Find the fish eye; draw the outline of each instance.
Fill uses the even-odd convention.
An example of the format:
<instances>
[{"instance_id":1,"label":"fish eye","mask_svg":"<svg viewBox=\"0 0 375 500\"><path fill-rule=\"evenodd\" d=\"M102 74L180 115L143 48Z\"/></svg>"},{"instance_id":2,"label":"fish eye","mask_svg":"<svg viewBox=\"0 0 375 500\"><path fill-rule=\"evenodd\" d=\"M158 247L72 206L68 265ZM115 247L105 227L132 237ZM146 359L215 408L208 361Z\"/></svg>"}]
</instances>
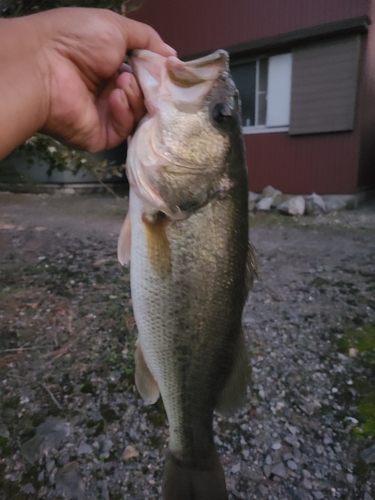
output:
<instances>
[{"instance_id":1,"label":"fish eye","mask_svg":"<svg viewBox=\"0 0 375 500\"><path fill-rule=\"evenodd\" d=\"M233 108L226 102L219 102L214 105L211 112L212 118L214 122L215 123L219 125L224 125L228 123L232 117L233 113Z\"/></svg>"}]
</instances>

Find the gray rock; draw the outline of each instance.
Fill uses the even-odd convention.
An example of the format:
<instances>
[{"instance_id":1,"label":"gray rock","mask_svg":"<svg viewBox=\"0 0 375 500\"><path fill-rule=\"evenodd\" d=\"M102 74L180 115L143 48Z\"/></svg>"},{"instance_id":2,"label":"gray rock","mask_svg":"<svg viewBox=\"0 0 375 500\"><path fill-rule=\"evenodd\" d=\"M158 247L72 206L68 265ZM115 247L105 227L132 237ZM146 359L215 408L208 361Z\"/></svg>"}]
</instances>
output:
<instances>
[{"instance_id":1,"label":"gray rock","mask_svg":"<svg viewBox=\"0 0 375 500\"><path fill-rule=\"evenodd\" d=\"M265 463L268 465L271 465L272 463L272 457L269 455L267 455L265 459Z\"/></svg>"},{"instance_id":2,"label":"gray rock","mask_svg":"<svg viewBox=\"0 0 375 500\"><path fill-rule=\"evenodd\" d=\"M301 196L295 196L285 201L277 206L277 208L280 212L285 213L291 215L303 215L305 211L305 199Z\"/></svg>"},{"instance_id":3,"label":"gray rock","mask_svg":"<svg viewBox=\"0 0 375 500\"><path fill-rule=\"evenodd\" d=\"M322 197L316 194L317 193L312 193L310 196L306 197L305 201L306 203L306 213L309 215L318 215L326 213L326 206L325 202Z\"/></svg>"},{"instance_id":4,"label":"gray rock","mask_svg":"<svg viewBox=\"0 0 375 500\"><path fill-rule=\"evenodd\" d=\"M71 500L75 499L80 500L84 500L85 496L85 486L80 476L78 463L74 461L67 464L61 469L58 470L55 477L56 485L56 492L63 495L67 500Z\"/></svg>"},{"instance_id":5,"label":"gray rock","mask_svg":"<svg viewBox=\"0 0 375 500\"><path fill-rule=\"evenodd\" d=\"M298 469L298 465L292 460L288 460L287 463L288 468L294 471Z\"/></svg>"},{"instance_id":6,"label":"gray rock","mask_svg":"<svg viewBox=\"0 0 375 500\"><path fill-rule=\"evenodd\" d=\"M266 478L269 478L271 474L271 468L267 465L266 465L263 467L263 471Z\"/></svg>"},{"instance_id":7,"label":"gray rock","mask_svg":"<svg viewBox=\"0 0 375 500\"><path fill-rule=\"evenodd\" d=\"M308 491L301 487L299 487L296 491L294 496L295 500L312 500L312 497Z\"/></svg>"},{"instance_id":8,"label":"gray rock","mask_svg":"<svg viewBox=\"0 0 375 500\"><path fill-rule=\"evenodd\" d=\"M314 498L317 500L321 500L324 499L324 494L322 492L318 491L313 491L312 493Z\"/></svg>"},{"instance_id":9,"label":"gray rock","mask_svg":"<svg viewBox=\"0 0 375 500\"><path fill-rule=\"evenodd\" d=\"M262 211L269 211L273 203L273 198L269 197L265 198L263 198L259 201L256 204L256 206L257 210Z\"/></svg>"},{"instance_id":10,"label":"gray rock","mask_svg":"<svg viewBox=\"0 0 375 500\"><path fill-rule=\"evenodd\" d=\"M274 466L271 471L272 473L273 474L280 477L284 479L287 479L288 475L287 471L283 463L284 462L280 462Z\"/></svg>"},{"instance_id":11,"label":"gray rock","mask_svg":"<svg viewBox=\"0 0 375 500\"><path fill-rule=\"evenodd\" d=\"M269 492L268 488L265 485L261 484L258 487L260 492L263 496L267 496Z\"/></svg>"},{"instance_id":12,"label":"gray rock","mask_svg":"<svg viewBox=\"0 0 375 500\"><path fill-rule=\"evenodd\" d=\"M248 210L250 211L254 210L256 206L256 202L259 200L260 196L259 194L249 191L248 196Z\"/></svg>"},{"instance_id":13,"label":"gray rock","mask_svg":"<svg viewBox=\"0 0 375 500\"><path fill-rule=\"evenodd\" d=\"M109 452L112 448L114 444L112 440L108 439L109 440L104 440L101 444L101 455L104 455L109 453Z\"/></svg>"},{"instance_id":14,"label":"gray rock","mask_svg":"<svg viewBox=\"0 0 375 500\"><path fill-rule=\"evenodd\" d=\"M364 495L363 500L373 500L369 493L365 492Z\"/></svg>"},{"instance_id":15,"label":"gray rock","mask_svg":"<svg viewBox=\"0 0 375 500\"><path fill-rule=\"evenodd\" d=\"M345 210L347 208L347 204L350 203L350 199L351 197L346 195L340 196L342 195L331 195L327 196L324 196L324 199L326 207L326 211L327 213L335 211Z\"/></svg>"},{"instance_id":16,"label":"gray rock","mask_svg":"<svg viewBox=\"0 0 375 500\"><path fill-rule=\"evenodd\" d=\"M0 436L4 438L8 438L10 434L5 424L1 423L0 424Z\"/></svg>"},{"instance_id":17,"label":"gray rock","mask_svg":"<svg viewBox=\"0 0 375 500\"><path fill-rule=\"evenodd\" d=\"M368 464L375 463L375 444L366 449L361 452L360 456L365 463Z\"/></svg>"},{"instance_id":18,"label":"gray rock","mask_svg":"<svg viewBox=\"0 0 375 500\"><path fill-rule=\"evenodd\" d=\"M92 446L84 442L82 442L79 446L77 451L78 455L84 455L93 453L93 449Z\"/></svg>"},{"instance_id":19,"label":"gray rock","mask_svg":"<svg viewBox=\"0 0 375 500\"><path fill-rule=\"evenodd\" d=\"M276 189L271 186L268 186L262 190L261 198L272 198L273 202L272 201L272 206L276 206L282 202L282 198L283 194L282 192Z\"/></svg>"},{"instance_id":20,"label":"gray rock","mask_svg":"<svg viewBox=\"0 0 375 500\"><path fill-rule=\"evenodd\" d=\"M21 489L22 492L28 494L33 494L35 493L35 489L31 483L26 483Z\"/></svg>"},{"instance_id":21,"label":"gray rock","mask_svg":"<svg viewBox=\"0 0 375 500\"><path fill-rule=\"evenodd\" d=\"M69 436L70 432L69 425L66 421L58 417L48 417L47 420L37 427L35 436L31 439L23 444L21 448L21 454L29 463L33 465L42 458L43 455L48 456L49 452L54 448L58 448L65 438Z\"/></svg>"},{"instance_id":22,"label":"gray rock","mask_svg":"<svg viewBox=\"0 0 375 500\"><path fill-rule=\"evenodd\" d=\"M281 445L280 441L277 441L271 445L271 448L274 450L278 450L280 449L282 445Z\"/></svg>"}]
</instances>

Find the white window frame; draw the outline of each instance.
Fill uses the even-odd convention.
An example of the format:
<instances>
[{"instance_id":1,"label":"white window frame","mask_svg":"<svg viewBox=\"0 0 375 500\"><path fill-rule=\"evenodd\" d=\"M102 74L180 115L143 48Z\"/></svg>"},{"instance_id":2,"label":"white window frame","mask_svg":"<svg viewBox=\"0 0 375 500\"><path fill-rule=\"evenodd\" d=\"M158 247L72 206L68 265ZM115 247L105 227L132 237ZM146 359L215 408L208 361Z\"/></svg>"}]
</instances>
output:
<instances>
[{"instance_id":1,"label":"white window frame","mask_svg":"<svg viewBox=\"0 0 375 500\"><path fill-rule=\"evenodd\" d=\"M264 133L287 132L289 131L289 124L284 126L268 126L266 124L262 125L258 125L246 126L247 125L242 126L242 130L243 134L247 135ZM269 59L273 56L260 56L253 60L256 62L256 69L255 92L255 120L259 119L258 118L259 104L259 100L258 98L261 92L259 89L260 69L260 60L265 58ZM286 53L279 55L291 54L290 51ZM290 108L290 102L289 104L289 110ZM290 90L291 92L291 85Z\"/></svg>"}]
</instances>

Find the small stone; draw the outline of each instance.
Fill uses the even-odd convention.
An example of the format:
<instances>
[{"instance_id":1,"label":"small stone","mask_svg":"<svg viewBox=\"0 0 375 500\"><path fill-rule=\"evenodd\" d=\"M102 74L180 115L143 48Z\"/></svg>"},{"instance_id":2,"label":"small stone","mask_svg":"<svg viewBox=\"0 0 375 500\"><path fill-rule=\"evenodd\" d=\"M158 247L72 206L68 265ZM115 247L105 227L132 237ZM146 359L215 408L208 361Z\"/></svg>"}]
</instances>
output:
<instances>
[{"instance_id":1,"label":"small stone","mask_svg":"<svg viewBox=\"0 0 375 500\"><path fill-rule=\"evenodd\" d=\"M33 494L35 493L35 489L31 483L26 483L21 489L22 492L28 494Z\"/></svg>"},{"instance_id":2,"label":"small stone","mask_svg":"<svg viewBox=\"0 0 375 500\"><path fill-rule=\"evenodd\" d=\"M349 356L352 357L356 357L357 353L358 355L358 350L354 348L349 348Z\"/></svg>"},{"instance_id":3,"label":"small stone","mask_svg":"<svg viewBox=\"0 0 375 500\"><path fill-rule=\"evenodd\" d=\"M311 490L312 488L312 484L310 480L306 478L305 478L302 483L305 489L306 488L307 490Z\"/></svg>"},{"instance_id":4,"label":"small stone","mask_svg":"<svg viewBox=\"0 0 375 500\"><path fill-rule=\"evenodd\" d=\"M287 463L288 468L294 471L298 469L298 465L292 460L288 460Z\"/></svg>"},{"instance_id":5,"label":"small stone","mask_svg":"<svg viewBox=\"0 0 375 500\"><path fill-rule=\"evenodd\" d=\"M262 211L269 211L271 207L273 202L273 198L269 197L268 198L264 198L257 202L256 205L257 210Z\"/></svg>"},{"instance_id":6,"label":"small stone","mask_svg":"<svg viewBox=\"0 0 375 500\"><path fill-rule=\"evenodd\" d=\"M291 453L287 453L283 455L283 459L285 463L286 462L293 459L293 454Z\"/></svg>"},{"instance_id":7,"label":"small stone","mask_svg":"<svg viewBox=\"0 0 375 500\"><path fill-rule=\"evenodd\" d=\"M311 475L309 471L305 469L304 470L303 468L302 473L304 477L305 478L310 479L311 477Z\"/></svg>"},{"instance_id":8,"label":"small stone","mask_svg":"<svg viewBox=\"0 0 375 500\"><path fill-rule=\"evenodd\" d=\"M325 436L323 442L325 445L329 445L333 443L333 441L329 436Z\"/></svg>"},{"instance_id":9,"label":"small stone","mask_svg":"<svg viewBox=\"0 0 375 500\"><path fill-rule=\"evenodd\" d=\"M109 452L112 448L114 444L112 440L108 439L109 440L104 440L101 444L101 455L105 455L109 453Z\"/></svg>"},{"instance_id":10,"label":"small stone","mask_svg":"<svg viewBox=\"0 0 375 500\"><path fill-rule=\"evenodd\" d=\"M313 491L312 493L314 497L316 500L320 500L324 499L324 494L322 492L318 491Z\"/></svg>"},{"instance_id":11,"label":"small stone","mask_svg":"<svg viewBox=\"0 0 375 500\"><path fill-rule=\"evenodd\" d=\"M298 440L296 436L291 434L292 435L287 435L284 439L285 442L289 444L298 448L299 447L299 443Z\"/></svg>"},{"instance_id":12,"label":"small stone","mask_svg":"<svg viewBox=\"0 0 375 500\"><path fill-rule=\"evenodd\" d=\"M56 483L56 492L61 495L68 500L84 500L85 494L85 486L80 476L78 463L74 461L67 464L61 469L58 470L55 477Z\"/></svg>"},{"instance_id":13,"label":"small stone","mask_svg":"<svg viewBox=\"0 0 375 500\"><path fill-rule=\"evenodd\" d=\"M312 498L308 491L301 487L299 487L296 491L294 496L295 500L312 500Z\"/></svg>"},{"instance_id":14,"label":"small stone","mask_svg":"<svg viewBox=\"0 0 375 500\"><path fill-rule=\"evenodd\" d=\"M135 458L139 456L137 449L130 445L128 445L125 449L123 453L123 460L126 461L130 460L131 458Z\"/></svg>"},{"instance_id":15,"label":"small stone","mask_svg":"<svg viewBox=\"0 0 375 500\"><path fill-rule=\"evenodd\" d=\"M373 500L369 493L365 492L364 495L363 500Z\"/></svg>"},{"instance_id":16,"label":"small stone","mask_svg":"<svg viewBox=\"0 0 375 500\"><path fill-rule=\"evenodd\" d=\"M53 469L55 465L55 461L53 460L48 460L46 463L46 469L49 474Z\"/></svg>"},{"instance_id":17,"label":"small stone","mask_svg":"<svg viewBox=\"0 0 375 500\"><path fill-rule=\"evenodd\" d=\"M5 424L1 423L0 424L0 436L4 438L9 438L10 435L8 430Z\"/></svg>"},{"instance_id":18,"label":"small stone","mask_svg":"<svg viewBox=\"0 0 375 500\"><path fill-rule=\"evenodd\" d=\"M266 464L263 468L263 472L266 478L269 478L271 474L271 470L269 466L267 465Z\"/></svg>"},{"instance_id":19,"label":"small stone","mask_svg":"<svg viewBox=\"0 0 375 500\"><path fill-rule=\"evenodd\" d=\"M271 448L276 451L277 450L281 449L281 445L280 441L277 441L271 445Z\"/></svg>"},{"instance_id":20,"label":"small stone","mask_svg":"<svg viewBox=\"0 0 375 500\"><path fill-rule=\"evenodd\" d=\"M78 455L84 455L93 453L93 449L92 446L84 442L82 442L79 446L77 451Z\"/></svg>"},{"instance_id":21,"label":"small stone","mask_svg":"<svg viewBox=\"0 0 375 500\"><path fill-rule=\"evenodd\" d=\"M260 492L263 496L267 496L269 492L268 488L265 485L261 484L258 487L258 488Z\"/></svg>"},{"instance_id":22,"label":"small stone","mask_svg":"<svg viewBox=\"0 0 375 500\"><path fill-rule=\"evenodd\" d=\"M375 463L375 444L366 449L361 452L360 456L365 463L368 464Z\"/></svg>"},{"instance_id":23,"label":"small stone","mask_svg":"<svg viewBox=\"0 0 375 500\"><path fill-rule=\"evenodd\" d=\"M273 474L280 477L284 479L287 479L288 475L287 471L283 463L284 462L280 462L274 466L271 471L272 473Z\"/></svg>"},{"instance_id":24,"label":"small stone","mask_svg":"<svg viewBox=\"0 0 375 500\"><path fill-rule=\"evenodd\" d=\"M236 464L231 467L231 471L233 474L237 474L241 469L241 465L242 464L238 463Z\"/></svg>"},{"instance_id":25,"label":"small stone","mask_svg":"<svg viewBox=\"0 0 375 500\"><path fill-rule=\"evenodd\" d=\"M349 484L353 484L355 480L353 475L348 473L347 475L346 473L346 479Z\"/></svg>"},{"instance_id":26,"label":"small stone","mask_svg":"<svg viewBox=\"0 0 375 500\"><path fill-rule=\"evenodd\" d=\"M269 455L267 455L265 459L265 463L268 465L271 465L272 463L272 457Z\"/></svg>"}]
</instances>

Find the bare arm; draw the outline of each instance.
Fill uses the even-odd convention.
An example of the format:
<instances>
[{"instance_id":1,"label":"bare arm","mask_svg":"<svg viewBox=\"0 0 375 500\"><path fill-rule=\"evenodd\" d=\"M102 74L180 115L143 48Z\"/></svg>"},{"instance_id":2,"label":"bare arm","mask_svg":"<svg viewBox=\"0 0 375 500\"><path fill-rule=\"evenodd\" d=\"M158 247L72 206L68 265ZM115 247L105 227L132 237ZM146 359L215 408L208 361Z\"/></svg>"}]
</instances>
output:
<instances>
[{"instance_id":1,"label":"bare arm","mask_svg":"<svg viewBox=\"0 0 375 500\"><path fill-rule=\"evenodd\" d=\"M143 96L132 74L119 72L118 70L128 51L134 48L145 48L169 56L175 52L162 41L155 31L145 25L125 18L107 10L74 8L63 8L16 19L0 19L0 159L35 132L39 130L73 146L93 152L116 146L130 134L134 126L144 113Z\"/></svg>"}]
</instances>

